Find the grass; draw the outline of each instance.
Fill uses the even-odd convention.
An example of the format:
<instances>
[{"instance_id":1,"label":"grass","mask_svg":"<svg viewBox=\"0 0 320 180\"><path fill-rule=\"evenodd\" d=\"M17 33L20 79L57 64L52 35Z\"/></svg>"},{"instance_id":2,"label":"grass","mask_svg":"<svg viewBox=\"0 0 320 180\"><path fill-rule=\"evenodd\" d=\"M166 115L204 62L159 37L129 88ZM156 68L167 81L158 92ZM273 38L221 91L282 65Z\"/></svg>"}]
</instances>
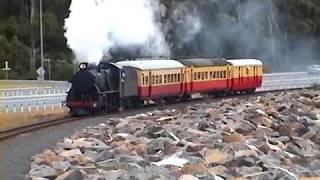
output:
<instances>
[{"instance_id":1,"label":"grass","mask_svg":"<svg viewBox=\"0 0 320 180\"><path fill-rule=\"evenodd\" d=\"M2 113L0 115L0 131L3 131L9 129L23 126L32 124L37 122L42 121L52 120L65 117L68 113L67 109L55 109L53 110L48 110L46 111L42 110L37 112L25 113L8 113L10 114Z\"/></svg>"},{"instance_id":2,"label":"grass","mask_svg":"<svg viewBox=\"0 0 320 180\"><path fill-rule=\"evenodd\" d=\"M35 87L43 87L48 86L48 83L33 82L25 81L13 81L7 80L9 81L0 81L0 89L18 88Z\"/></svg>"},{"instance_id":3,"label":"grass","mask_svg":"<svg viewBox=\"0 0 320 180\"><path fill-rule=\"evenodd\" d=\"M320 90L320 84L313 84L312 87L312 89L316 90Z\"/></svg>"}]
</instances>

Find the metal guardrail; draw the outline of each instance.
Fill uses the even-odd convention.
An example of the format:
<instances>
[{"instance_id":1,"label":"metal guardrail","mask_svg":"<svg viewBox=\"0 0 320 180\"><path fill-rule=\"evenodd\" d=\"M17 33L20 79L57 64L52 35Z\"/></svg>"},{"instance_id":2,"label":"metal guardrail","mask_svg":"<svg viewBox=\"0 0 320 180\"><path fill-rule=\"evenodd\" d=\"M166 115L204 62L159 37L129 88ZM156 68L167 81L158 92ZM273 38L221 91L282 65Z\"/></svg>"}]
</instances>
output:
<instances>
[{"instance_id":1,"label":"metal guardrail","mask_svg":"<svg viewBox=\"0 0 320 180\"><path fill-rule=\"evenodd\" d=\"M289 72L287 73L280 73L264 74L263 76L263 80L266 81L275 80L290 79L305 78L309 78L313 77L316 78L320 78L320 73L318 74L313 74L306 72Z\"/></svg>"},{"instance_id":2,"label":"metal guardrail","mask_svg":"<svg viewBox=\"0 0 320 180\"><path fill-rule=\"evenodd\" d=\"M1 89L0 92L0 98L3 97L9 98L13 97L32 96L46 95L55 94L61 94L66 93L69 89L69 87L54 87L56 88L48 87L43 87L41 88L34 88L14 89Z\"/></svg>"},{"instance_id":3,"label":"metal guardrail","mask_svg":"<svg viewBox=\"0 0 320 180\"><path fill-rule=\"evenodd\" d=\"M8 106L4 107L0 107L0 114L3 113L9 114L10 113L18 113L37 112L41 111L54 110L63 108L62 104L53 104L41 103L37 103L37 104L33 106L30 104L22 104L14 105L10 107Z\"/></svg>"}]
</instances>

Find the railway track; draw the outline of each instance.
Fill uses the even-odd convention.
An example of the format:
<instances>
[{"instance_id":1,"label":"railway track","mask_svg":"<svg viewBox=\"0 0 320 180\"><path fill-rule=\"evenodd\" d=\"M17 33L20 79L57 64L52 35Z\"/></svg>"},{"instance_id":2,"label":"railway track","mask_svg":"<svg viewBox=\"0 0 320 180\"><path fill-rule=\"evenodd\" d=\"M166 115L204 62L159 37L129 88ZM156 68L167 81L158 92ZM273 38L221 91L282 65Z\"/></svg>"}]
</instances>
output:
<instances>
[{"instance_id":1,"label":"railway track","mask_svg":"<svg viewBox=\"0 0 320 180\"><path fill-rule=\"evenodd\" d=\"M265 80L261 88L257 89L257 91L252 95L260 95L264 93L271 92L287 90L293 90L311 87L314 84L320 84L320 75L312 75L305 73L300 72L295 74L293 73L283 73L281 76L281 73L275 74L273 76L269 74L264 76ZM17 135L43 128L57 125L89 118L96 117L99 115L93 115L95 116L77 117L67 117L54 120L46 121L42 121L38 123L32 124L3 131L0 131L0 141L4 140ZM194 96L196 97L187 102L182 102L180 103L190 104L206 100L201 96ZM143 109L146 110L150 109L153 105L152 104L144 107ZM239 96L237 95L227 96L230 97ZM156 107L161 109L161 105ZM240 95L243 96L252 96L250 95ZM294 78L288 78L292 76ZM219 101L219 98L215 99ZM133 111L131 110L125 110L128 111Z\"/></svg>"},{"instance_id":2,"label":"railway track","mask_svg":"<svg viewBox=\"0 0 320 180\"><path fill-rule=\"evenodd\" d=\"M68 117L64 117L66 118L62 118L54 120L40 122L28 125L10 129L8 130L0 131L0 141L11 137L17 135L28 132L33 131L38 129L56 125L65 123L73 121L79 120L82 118Z\"/></svg>"}]
</instances>

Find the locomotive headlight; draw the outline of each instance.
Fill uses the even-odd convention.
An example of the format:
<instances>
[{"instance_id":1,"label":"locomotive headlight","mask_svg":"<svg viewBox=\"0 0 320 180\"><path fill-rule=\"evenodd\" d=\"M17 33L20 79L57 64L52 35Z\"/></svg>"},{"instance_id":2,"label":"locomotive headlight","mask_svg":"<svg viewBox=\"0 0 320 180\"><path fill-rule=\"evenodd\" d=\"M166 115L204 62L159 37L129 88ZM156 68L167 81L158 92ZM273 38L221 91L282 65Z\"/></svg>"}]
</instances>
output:
<instances>
[{"instance_id":1,"label":"locomotive headlight","mask_svg":"<svg viewBox=\"0 0 320 180\"><path fill-rule=\"evenodd\" d=\"M95 103L93 103L93 107L95 107L96 109L97 105L96 103Z\"/></svg>"},{"instance_id":2,"label":"locomotive headlight","mask_svg":"<svg viewBox=\"0 0 320 180\"><path fill-rule=\"evenodd\" d=\"M84 62L82 63L80 63L79 67L82 71L83 70L87 69L88 65L88 63Z\"/></svg>"}]
</instances>

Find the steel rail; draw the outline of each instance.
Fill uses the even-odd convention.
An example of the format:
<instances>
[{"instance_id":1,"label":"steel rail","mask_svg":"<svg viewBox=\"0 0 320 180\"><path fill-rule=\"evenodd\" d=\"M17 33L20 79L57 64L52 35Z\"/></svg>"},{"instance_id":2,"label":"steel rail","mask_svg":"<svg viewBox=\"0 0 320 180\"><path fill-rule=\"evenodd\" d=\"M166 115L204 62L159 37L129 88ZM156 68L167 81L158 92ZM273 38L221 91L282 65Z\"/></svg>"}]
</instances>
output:
<instances>
[{"instance_id":1,"label":"steel rail","mask_svg":"<svg viewBox=\"0 0 320 180\"><path fill-rule=\"evenodd\" d=\"M37 130L38 129L39 129L56 125L63 124L69 122L75 121L77 120L81 120L81 118L73 117L66 117L62 118L59 118L59 119L43 121L19 127L9 129L2 131L0 131L0 141L4 140L13 136L15 136L24 133Z\"/></svg>"}]
</instances>

